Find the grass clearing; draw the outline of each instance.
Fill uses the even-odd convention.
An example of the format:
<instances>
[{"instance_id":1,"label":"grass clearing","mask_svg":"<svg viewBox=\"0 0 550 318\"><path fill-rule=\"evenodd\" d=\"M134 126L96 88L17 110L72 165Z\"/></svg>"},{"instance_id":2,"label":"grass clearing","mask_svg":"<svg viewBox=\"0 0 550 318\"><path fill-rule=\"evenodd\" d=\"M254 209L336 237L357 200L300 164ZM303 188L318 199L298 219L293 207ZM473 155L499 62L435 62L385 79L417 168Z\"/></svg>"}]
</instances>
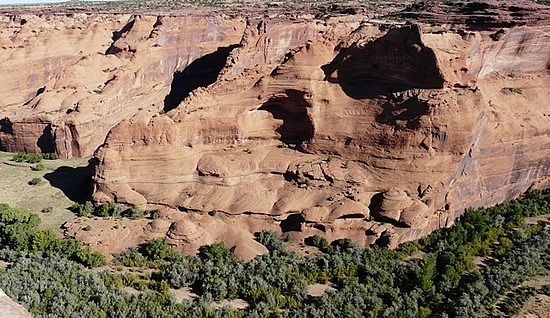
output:
<instances>
[{"instance_id":1,"label":"grass clearing","mask_svg":"<svg viewBox=\"0 0 550 318\"><path fill-rule=\"evenodd\" d=\"M86 168L89 158L74 158L66 160L42 160L43 170L36 170L36 164L24 163L18 163L12 160L14 153L0 152L0 198L0 202L11 206L24 208L39 215L42 221L39 228L50 229L60 233L60 226L68 220L75 218L75 214L67 209L71 205L88 191L86 180L89 176L90 171ZM39 178L44 181L37 185L29 185L29 181L35 178Z\"/></svg>"}]
</instances>

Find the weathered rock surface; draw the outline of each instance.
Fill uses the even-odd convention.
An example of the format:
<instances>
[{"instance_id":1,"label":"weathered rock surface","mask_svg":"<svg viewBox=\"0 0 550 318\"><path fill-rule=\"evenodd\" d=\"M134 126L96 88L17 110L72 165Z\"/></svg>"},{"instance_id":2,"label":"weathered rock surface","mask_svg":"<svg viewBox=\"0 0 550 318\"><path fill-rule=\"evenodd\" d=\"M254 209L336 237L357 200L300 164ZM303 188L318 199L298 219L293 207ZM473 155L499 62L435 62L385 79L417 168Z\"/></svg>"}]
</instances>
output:
<instances>
[{"instance_id":1,"label":"weathered rock surface","mask_svg":"<svg viewBox=\"0 0 550 318\"><path fill-rule=\"evenodd\" d=\"M229 215L262 214L280 224L281 230L299 232L298 236L321 234L329 238L351 237L367 245L387 235L392 245L424 235L436 228L450 224L468 206L490 205L518 195L532 186L548 186L550 146L546 89L550 83L544 60L548 61L548 27L518 27L507 30L507 34L496 42L489 36L494 32L472 32L462 35L451 32L422 32L418 26L405 26L384 31L374 25L329 21L324 24L308 22L288 24L261 21L247 26L243 40L231 54L217 81L206 89L196 90L167 115L154 118L136 117L115 127L96 155L100 162L97 168L95 198L141 205L160 204L193 211L219 210ZM381 203L375 196L388 187L400 189L384 193ZM511 91L505 87L519 87L521 93ZM534 62L524 67L528 59Z\"/></svg>"},{"instance_id":2,"label":"weathered rock surface","mask_svg":"<svg viewBox=\"0 0 550 318\"><path fill-rule=\"evenodd\" d=\"M28 311L25 308L18 304L5 294L4 291L0 290L0 316L7 318L28 318L32 317Z\"/></svg>"},{"instance_id":3,"label":"weathered rock surface","mask_svg":"<svg viewBox=\"0 0 550 318\"><path fill-rule=\"evenodd\" d=\"M7 150L36 149L38 139L55 140L54 150L67 156L87 154L109 133L96 154L94 199L150 207L168 207L173 212L158 224L142 225L143 231L153 227L183 250L222 239L246 257L262 252L249 234L264 228L277 229L299 239L318 233L330 240L347 237L366 245L378 242L392 246L421 237L440 227L449 225L468 207L494 204L517 196L532 187L550 187L550 115L549 94L550 27L542 21L527 19L521 24L465 23L466 10L451 21L465 25L462 31L457 25L403 24L387 23L360 15L305 16L295 20L227 17L222 15L177 17L134 16L112 36L114 41L91 61L112 61L104 76L101 94L84 95L72 112L30 116L48 102L49 87L59 89L61 79L52 79L43 93L33 98L21 109L17 103L1 108L14 113L3 120L0 143ZM489 7L484 9L506 16L512 9ZM90 67L90 61L75 63L82 71ZM430 22L438 15L434 13L419 19ZM194 213L217 210L215 217ZM78 87L94 87L82 78Z\"/></svg>"},{"instance_id":4,"label":"weathered rock surface","mask_svg":"<svg viewBox=\"0 0 550 318\"><path fill-rule=\"evenodd\" d=\"M169 92L173 74L197 59L215 51L219 48L240 42L244 25L244 19L226 19L222 17L173 17L129 15L94 15L82 14L37 16L28 14L17 16L2 16L0 22L0 64L3 80L0 93L4 98L0 105L0 150L16 152L21 151L44 153L57 152L61 157L90 156L102 144L109 130L121 121L141 112L157 113L163 106L164 98Z\"/></svg>"}]
</instances>

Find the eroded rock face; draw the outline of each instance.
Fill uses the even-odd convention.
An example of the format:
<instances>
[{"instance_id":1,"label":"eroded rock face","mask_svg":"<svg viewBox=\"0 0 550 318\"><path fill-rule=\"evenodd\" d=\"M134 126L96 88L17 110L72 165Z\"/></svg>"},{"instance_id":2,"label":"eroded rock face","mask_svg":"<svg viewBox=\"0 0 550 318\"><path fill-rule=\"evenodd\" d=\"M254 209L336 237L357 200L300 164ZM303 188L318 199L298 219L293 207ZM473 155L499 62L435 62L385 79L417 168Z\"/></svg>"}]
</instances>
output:
<instances>
[{"instance_id":1,"label":"eroded rock face","mask_svg":"<svg viewBox=\"0 0 550 318\"><path fill-rule=\"evenodd\" d=\"M247 258L262 252L249 234L267 228L291 233L298 240L317 233L330 240L347 237L364 244L383 243L391 246L423 236L438 228L449 225L469 206L491 205L517 196L531 187L550 187L550 109L548 104L549 26L519 26L485 23L468 22L459 32L456 25L399 25L369 20L360 15L305 16L295 20L230 17L214 13L209 16L83 16L84 22L73 47L83 51L58 69L36 62L36 88L29 89L31 77L8 89L26 88L1 108L0 149L54 152L67 156L88 154L103 143L95 153L94 200L113 201L150 208L166 207L183 217L167 216L164 221L140 225L146 235L166 236L183 251L221 238ZM18 46L18 35L34 25L47 24L35 16L22 25L14 18L5 21L5 49L41 58L39 53ZM93 39L116 29L99 51ZM103 19L101 32L85 31L93 19ZM54 32L72 34L66 21ZM504 8L469 8L490 13ZM197 217L215 210L215 217Z\"/></svg>"},{"instance_id":2,"label":"eroded rock face","mask_svg":"<svg viewBox=\"0 0 550 318\"><path fill-rule=\"evenodd\" d=\"M173 76L199 58L240 42L245 24L243 19L226 19L222 17L173 17L130 15L95 15L81 14L36 16L28 15L1 17L0 43L2 47L0 65L4 80L0 92L4 98L0 104L0 151L22 151L39 153L56 152L62 157L89 156L102 144L109 130L121 121L139 113L158 113L170 100L163 100L169 94Z\"/></svg>"},{"instance_id":3,"label":"eroded rock face","mask_svg":"<svg viewBox=\"0 0 550 318\"><path fill-rule=\"evenodd\" d=\"M364 244L384 242L392 246L427 234L436 228L448 225L469 206L493 204L518 195L532 186L547 187L550 173L548 157L550 146L545 89L550 83L544 59L549 57L547 27L521 27L507 30L507 34L522 34L519 41L503 35L497 42L489 36L494 32L473 32L463 35L452 32L432 32L414 25L383 29L373 25L328 21L324 24L309 22L294 23L250 22L240 43L231 53L216 82L207 89L195 90L167 115L154 118L135 117L116 126L96 155L101 163L97 166L95 198L141 205L162 204L190 211L218 211L228 216L259 215L300 239L317 233L331 239L350 237ZM509 47L520 43L531 50L516 50L510 57L520 62L538 56L533 66L513 68L515 77L508 76L510 62L494 63L491 57L514 51ZM512 92L504 87L521 87L521 94Z\"/></svg>"}]
</instances>

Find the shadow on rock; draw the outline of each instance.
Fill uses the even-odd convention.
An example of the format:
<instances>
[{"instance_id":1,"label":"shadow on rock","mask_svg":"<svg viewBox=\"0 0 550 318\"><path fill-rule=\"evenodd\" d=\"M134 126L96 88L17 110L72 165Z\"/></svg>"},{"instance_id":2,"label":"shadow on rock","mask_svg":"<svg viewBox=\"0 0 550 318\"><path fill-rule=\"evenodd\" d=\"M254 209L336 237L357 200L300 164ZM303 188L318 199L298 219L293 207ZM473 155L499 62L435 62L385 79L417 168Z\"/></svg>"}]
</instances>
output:
<instances>
[{"instance_id":1,"label":"shadow on rock","mask_svg":"<svg viewBox=\"0 0 550 318\"><path fill-rule=\"evenodd\" d=\"M329 63L321 67L325 75L325 80L332 83L338 83L346 95L355 99L375 98L392 93L406 91L414 88L419 89L442 89L445 81L440 71L437 58L432 48L425 46L422 41L420 28L416 25L408 25L401 28L391 28L386 35L365 44L354 44L347 48L342 48L336 57Z\"/></svg>"},{"instance_id":2,"label":"shadow on rock","mask_svg":"<svg viewBox=\"0 0 550 318\"><path fill-rule=\"evenodd\" d=\"M54 187L59 189L71 200L80 203L84 203L85 201L90 199L92 190L92 178L94 170L93 164L89 163L86 167L76 167L76 168L65 166L59 167L54 171L45 175L44 178Z\"/></svg>"}]
</instances>

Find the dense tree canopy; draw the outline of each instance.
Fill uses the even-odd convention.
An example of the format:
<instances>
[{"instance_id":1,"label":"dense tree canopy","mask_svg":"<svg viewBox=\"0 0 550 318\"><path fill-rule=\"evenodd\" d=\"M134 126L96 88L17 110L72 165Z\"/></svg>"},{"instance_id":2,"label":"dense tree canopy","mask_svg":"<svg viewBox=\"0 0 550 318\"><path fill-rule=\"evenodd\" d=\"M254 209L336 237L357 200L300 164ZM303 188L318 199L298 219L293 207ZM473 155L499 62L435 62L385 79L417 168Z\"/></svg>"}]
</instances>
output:
<instances>
[{"instance_id":1,"label":"dense tree canopy","mask_svg":"<svg viewBox=\"0 0 550 318\"><path fill-rule=\"evenodd\" d=\"M90 266L96 265L90 250L77 241L57 239L51 232L35 230L39 220L26 211L0 206L0 239L5 249L0 252L0 257L11 262L11 266L0 273L0 287L38 316L57 317L366 317L473 317L483 315L508 315L517 311L525 301L535 293L548 293L548 285L539 289L522 287L522 282L542 273L550 273L550 236L547 223L526 222L524 218L550 213L550 192L534 191L520 199L489 208L469 210L453 227L437 231L424 239L404 244L397 251L378 247L363 248L349 240L338 240L330 244L320 237L312 237L307 241L320 249L317 254L304 257L289 249L275 232L263 231L256 234L257 240L268 247L269 253L247 262L240 261L221 242L202 247L197 255L184 257L174 252L164 239L157 239L117 256L109 271L90 271L78 263ZM247 301L249 307L241 310L217 309L211 303L237 298ZM307 295L307 286L315 283L328 284L335 289L316 297ZM199 297L178 303L170 290L188 288ZM501 303L494 305L504 295L510 299L509 305ZM129 293L127 287L132 287L135 292Z\"/></svg>"}]
</instances>

